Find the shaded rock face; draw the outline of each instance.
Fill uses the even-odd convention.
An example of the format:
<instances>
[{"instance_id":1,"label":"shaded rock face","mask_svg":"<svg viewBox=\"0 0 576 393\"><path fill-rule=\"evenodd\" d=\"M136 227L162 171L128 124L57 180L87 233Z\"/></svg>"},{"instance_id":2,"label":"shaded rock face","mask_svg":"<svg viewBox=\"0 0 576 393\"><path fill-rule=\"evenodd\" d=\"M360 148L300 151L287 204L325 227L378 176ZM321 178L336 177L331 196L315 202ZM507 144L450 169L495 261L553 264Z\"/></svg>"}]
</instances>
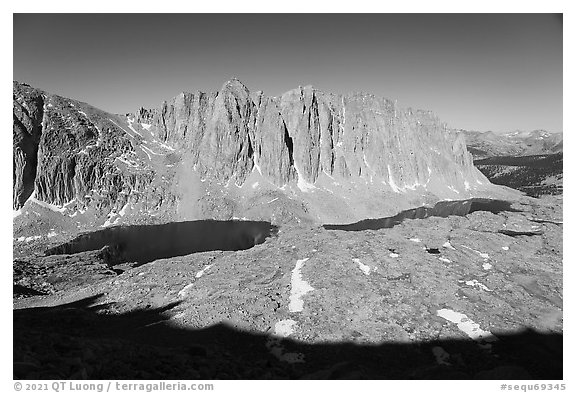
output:
<instances>
[{"instance_id":1,"label":"shaded rock face","mask_svg":"<svg viewBox=\"0 0 576 393\"><path fill-rule=\"evenodd\" d=\"M27 85L22 85L15 82L13 86L14 91L13 94L13 204L14 208L20 207L30 196L34 189L34 180L36 176L37 156L39 142L42 133L44 110L44 97L38 90L34 89Z\"/></svg>"},{"instance_id":2,"label":"shaded rock face","mask_svg":"<svg viewBox=\"0 0 576 393\"><path fill-rule=\"evenodd\" d=\"M159 128L159 134L163 141L190 151L192 161L204 175L213 176L224 183L234 177L236 184L241 185L250 171L254 168L276 185L286 184L292 179L314 184L322 172L344 179L363 177L382 183L394 191L426 184L433 177L459 189L466 181L487 180L472 166L472 158L466 149L464 136L450 131L430 112L399 109L392 101L362 94L343 96L323 93L309 86L290 91L278 98L268 97L259 92L251 95L247 88L235 79L226 83L217 94L183 93L169 102L165 102L159 110L147 111L136 119L153 119L151 123Z\"/></svg>"},{"instance_id":3,"label":"shaded rock face","mask_svg":"<svg viewBox=\"0 0 576 393\"><path fill-rule=\"evenodd\" d=\"M13 185L14 193L13 208L18 210L31 195L38 200L60 206L74 202L79 210L92 206L99 210L126 203L129 197L138 198L137 193L144 191L153 177L153 173L147 168L122 169L117 164L117 159L129 160L134 153L134 147L131 141L126 138L124 130L118 125L119 121L115 115L108 114L86 104L53 95L14 81L14 123L13 142L14 154Z\"/></svg>"}]
</instances>

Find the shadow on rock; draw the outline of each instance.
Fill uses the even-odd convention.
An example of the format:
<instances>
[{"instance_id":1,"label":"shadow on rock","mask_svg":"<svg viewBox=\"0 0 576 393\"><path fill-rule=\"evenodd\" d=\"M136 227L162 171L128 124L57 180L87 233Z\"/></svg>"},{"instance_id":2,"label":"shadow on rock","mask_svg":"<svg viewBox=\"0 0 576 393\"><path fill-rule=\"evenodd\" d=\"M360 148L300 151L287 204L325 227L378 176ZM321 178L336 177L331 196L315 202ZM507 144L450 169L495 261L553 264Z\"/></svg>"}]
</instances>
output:
<instances>
[{"instance_id":1,"label":"shadow on rock","mask_svg":"<svg viewBox=\"0 0 576 393\"><path fill-rule=\"evenodd\" d=\"M274 338L267 334L243 331L222 323L203 329L178 328L170 317L177 302L161 308L145 307L135 311L120 313L120 306L114 303L98 304L99 295L76 302L58 306L14 310L14 379L551 379L563 379L563 339L561 334L544 334L529 330L512 334L498 335L499 340L493 343L491 349L487 349L470 340L441 340L413 343L388 342L377 345L365 345L352 342L309 344L289 339ZM288 363L278 360L268 349L272 339L286 351L303 355L304 363Z\"/></svg>"}]
</instances>

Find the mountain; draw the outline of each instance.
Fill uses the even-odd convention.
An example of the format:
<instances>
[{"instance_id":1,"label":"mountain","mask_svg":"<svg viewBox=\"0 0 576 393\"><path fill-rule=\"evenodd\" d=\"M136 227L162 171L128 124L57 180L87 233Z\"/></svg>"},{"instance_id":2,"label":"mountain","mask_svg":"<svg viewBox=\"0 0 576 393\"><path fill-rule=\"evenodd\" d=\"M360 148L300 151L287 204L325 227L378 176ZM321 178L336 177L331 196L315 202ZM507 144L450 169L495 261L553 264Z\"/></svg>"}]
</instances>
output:
<instances>
[{"instance_id":1,"label":"mountain","mask_svg":"<svg viewBox=\"0 0 576 393\"><path fill-rule=\"evenodd\" d=\"M474 165L463 134L451 130L430 112L400 108L392 101L365 94L331 95L308 86L272 98L250 90L234 79L214 93L184 93L154 108L123 115L111 114L86 104L14 82L13 321L13 376L20 379L563 379L562 196L529 198L511 189L491 184Z\"/></svg>"},{"instance_id":2,"label":"mountain","mask_svg":"<svg viewBox=\"0 0 576 393\"><path fill-rule=\"evenodd\" d=\"M441 199L460 199L506 192L495 187L473 166L472 155L467 151L464 135L450 130L432 112L400 108L393 101L366 94L336 95L322 92L310 86L300 87L277 97L270 97L261 92L251 92L239 81L234 79L225 83L217 93L183 93L153 109L142 108L133 114L120 115L107 113L88 104L52 94L19 82L13 84L14 147L13 206L17 216L24 205L40 206L73 218L78 225L100 223L105 226L122 222L163 221L210 218L219 219L245 218L269 220L273 222L322 222L343 223L382 216Z\"/></svg>"},{"instance_id":3,"label":"mountain","mask_svg":"<svg viewBox=\"0 0 576 393\"><path fill-rule=\"evenodd\" d=\"M461 130L465 137L469 152L473 155L474 159L480 159L498 156L521 156L551 154L561 152L563 148L563 137L562 133L551 133L544 130L524 131L516 131L511 133L499 134L490 131L484 132L467 131Z\"/></svg>"},{"instance_id":4,"label":"mountain","mask_svg":"<svg viewBox=\"0 0 576 393\"><path fill-rule=\"evenodd\" d=\"M550 133L543 130L537 130L528 132L522 132L518 131L506 134L496 134L492 132L479 132L463 131L466 137L469 152L474 156L474 164L492 183L514 188L534 197L550 194L554 195L563 193L563 138L562 133Z\"/></svg>"}]
</instances>

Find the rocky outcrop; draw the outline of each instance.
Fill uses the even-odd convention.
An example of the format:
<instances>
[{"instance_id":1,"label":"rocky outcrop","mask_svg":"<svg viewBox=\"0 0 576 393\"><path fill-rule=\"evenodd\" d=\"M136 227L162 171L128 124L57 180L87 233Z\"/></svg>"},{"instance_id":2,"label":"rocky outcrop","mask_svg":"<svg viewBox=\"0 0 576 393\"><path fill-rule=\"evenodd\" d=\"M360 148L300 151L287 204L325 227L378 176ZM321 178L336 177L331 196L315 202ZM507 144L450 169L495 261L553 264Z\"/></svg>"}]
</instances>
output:
<instances>
[{"instance_id":1,"label":"rocky outcrop","mask_svg":"<svg viewBox=\"0 0 576 393\"><path fill-rule=\"evenodd\" d=\"M146 190L154 176L150 169L134 166L127 169L118 165L118 160L128 161L135 156L134 141L127 139L126 131L122 129L116 116L103 112L86 104L50 94L23 84L14 82L14 195L13 208L18 209L33 195L36 200L60 206L75 203L78 209L84 209L90 206L101 212L116 205L124 205L129 198L139 198L139 194Z\"/></svg>"},{"instance_id":2,"label":"rocky outcrop","mask_svg":"<svg viewBox=\"0 0 576 393\"><path fill-rule=\"evenodd\" d=\"M343 96L324 93L310 86L292 90L277 98L266 96L260 92L251 95L246 87L236 79L226 83L217 94L183 93L157 110L137 115L138 119L151 117L163 141L187 149L203 175L215 177L224 183L233 178L240 186L253 167L274 184L283 185L295 178L300 182L314 184L322 173L342 179L363 178L381 182L387 190L396 192L426 185L432 178L456 189L462 189L466 182L487 181L472 165L472 157L467 151L464 137L447 129L431 112L400 109L394 102L365 94L355 94Z\"/></svg>"}]
</instances>

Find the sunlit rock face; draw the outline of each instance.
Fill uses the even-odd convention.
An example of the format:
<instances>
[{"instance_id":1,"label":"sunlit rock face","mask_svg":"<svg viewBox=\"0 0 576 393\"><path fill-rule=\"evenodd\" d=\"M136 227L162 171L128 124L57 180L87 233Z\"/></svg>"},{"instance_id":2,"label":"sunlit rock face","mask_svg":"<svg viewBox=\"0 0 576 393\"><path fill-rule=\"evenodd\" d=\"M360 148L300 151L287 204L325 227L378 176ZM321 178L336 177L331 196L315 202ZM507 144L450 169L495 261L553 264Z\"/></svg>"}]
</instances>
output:
<instances>
[{"instance_id":1,"label":"sunlit rock face","mask_svg":"<svg viewBox=\"0 0 576 393\"><path fill-rule=\"evenodd\" d=\"M182 93L155 109L140 109L133 114L119 115L108 113L81 102L51 94L14 81L14 146L13 209L19 211L27 200L38 201L69 213L91 211L103 225L120 224L126 212L138 215L138 220L152 216L163 222L180 219L230 219L244 217L280 222L291 219L321 222L351 222L365 218L381 217L439 199L458 199L474 197L492 187L487 179L474 167L462 133L450 131L432 112L400 108L394 101L362 93L343 95L328 94L308 85L289 91L278 97L270 97L261 92L252 92L237 79L231 79L215 93Z\"/></svg>"},{"instance_id":2,"label":"sunlit rock face","mask_svg":"<svg viewBox=\"0 0 576 393\"><path fill-rule=\"evenodd\" d=\"M465 181L473 183L487 180L473 167L471 155L467 151L463 135L447 130L445 125L429 111L416 111L400 108L392 101L365 94L337 95L325 93L308 86L292 90L279 97L268 97L260 92L253 94L239 81L233 80L226 83L217 94L184 93L163 104L159 110L145 111L138 118L152 118L152 124L159 128L159 135L164 141L190 150L193 157L192 163L225 182L233 176L240 185L254 166L274 184L283 185L294 179L313 184L322 172L341 179L364 178L379 182L394 192L427 184L433 179L463 190Z\"/></svg>"}]
</instances>

